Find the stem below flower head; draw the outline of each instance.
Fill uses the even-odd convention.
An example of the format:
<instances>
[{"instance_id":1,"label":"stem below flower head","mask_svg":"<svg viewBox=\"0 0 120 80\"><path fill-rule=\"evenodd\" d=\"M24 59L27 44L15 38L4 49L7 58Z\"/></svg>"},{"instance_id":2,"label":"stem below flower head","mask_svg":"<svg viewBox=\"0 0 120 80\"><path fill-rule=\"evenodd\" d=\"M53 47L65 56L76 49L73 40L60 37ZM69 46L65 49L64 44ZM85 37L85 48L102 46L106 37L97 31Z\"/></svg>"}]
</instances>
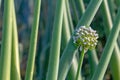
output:
<instances>
[{"instance_id":1,"label":"stem below flower head","mask_svg":"<svg viewBox=\"0 0 120 80\"><path fill-rule=\"evenodd\" d=\"M84 57L85 51L83 47L81 54L78 67L77 72L77 74L75 80L78 80L80 72L81 72L82 65Z\"/></svg>"}]
</instances>

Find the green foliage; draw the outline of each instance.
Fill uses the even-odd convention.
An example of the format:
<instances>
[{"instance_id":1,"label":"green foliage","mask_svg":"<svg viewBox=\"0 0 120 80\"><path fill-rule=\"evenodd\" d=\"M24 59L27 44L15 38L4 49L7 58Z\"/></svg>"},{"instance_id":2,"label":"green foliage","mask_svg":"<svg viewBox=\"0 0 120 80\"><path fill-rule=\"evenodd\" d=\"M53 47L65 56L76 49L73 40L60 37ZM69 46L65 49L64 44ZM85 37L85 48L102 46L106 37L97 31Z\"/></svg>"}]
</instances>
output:
<instances>
[{"instance_id":1,"label":"green foliage","mask_svg":"<svg viewBox=\"0 0 120 80\"><path fill-rule=\"evenodd\" d=\"M34 17L33 21L32 30L30 44L29 52L28 61L26 73L25 80L33 80L34 67L35 59L36 52L37 42L38 31L39 23L40 7L41 7L41 0L36 0L35 3L34 13Z\"/></svg>"},{"instance_id":2,"label":"green foliage","mask_svg":"<svg viewBox=\"0 0 120 80\"><path fill-rule=\"evenodd\" d=\"M119 28L120 24L120 8L116 19L112 29L108 38L108 40L105 47L102 55L100 61L96 70L93 76L92 80L97 80L95 79L99 80L103 79L104 75L106 70L111 57L113 49L114 49L114 45L117 39L117 37L119 33L120 27Z\"/></svg>"},{"instance_id":3,"label":"green foliage","mask_svg":"<svg viewBox=\"0 0 120 80\"><path fill-rule=\"evenodd\" d=\"M83 80L83 78L87 80L99 80L106 79L106 74L110 79L112 78L116 80L120 79L120 53L119 49L120 49L119 43L120 43L119 39L120 39L119 35L120 27L120 8L118 8L120 0L74 0L56 0L58 1L52 0L27 0L29 4L36 3L30 9L29 11L25 11L24 8L29 8L21 6L23 7L14 6L13 0L4 0L4 7L2 5L0 0L0 26L3 24L2 28L0 27L0 30L2 30L2 45L0 57L0 80L23 80L21 79L30 80ZM32 27L28 27L31 31L30 44L28 40L22 43L21 35L22 34L18 35L19 32L23 30L23 34L24 32L23 27L25 30L26 23L23 24L19 23L19 14L25 14L24 18L26 18L26 12L32 12L34 8L33 15L30 15L27 26L31 26L32 21ZM20 56L19 49L22 54L23 59L19 60L19 54ZM18 47L20 42L23 46L23 51ZM4 8L3 19L3 21L1 17L3 8ZM29 35L24 34L26 40ZM29 53L27 58L27 55L22 53ZM23 12L18 10L24 9ZM23 1L21 5L25 2ZM92 26L91 28L88 26ZM29 52L26 51L29 50ZM54 15L55 12L55 17ZM40 30L39 28L40 25ZM98 37L99 34L99 39Z\"/></svg>"},{"instance_id":4,"label":"green foliage","mask_svg":"<svg viewBox=\"0 0 120 80\"><path fill-rule=\"evenodd\" d=\"M4 0L4 15L3 20L4 18L3 24L3 28L2 43L1 53L1 57L0 60L1 58L0 63L0 80L10 80L10 70L11 66L10 68L11 64L11 48L12 42L11 44L12 40L12 10L13 0Z\"/></svg>"},{"instance_id":5,"label":"green foliage","mask_svg":"<svg viewBox=\"0 0 120 80\"><path fill-rule=\"evenodd\" d=\"M21 80L20 71L20 67L19 54L18 42L18 38L17 27L16 20L15 9L13 8L15 8L13 4L12 9L13 9L12 12L12 18L13 16L12 23L12 52L11 56L12 54L11 59L11 75L10 73L11 77L11 80Z\"/></svg>"},{"instance_id":6,"label":"green foliage","mask_svg":"<svg viewBox=\"0 0 120 80\"><path fill-rule=\"evenodd\" d=\"M57 4L55 16L53 28L52 39L50 53L49 63L48 67L48 71L47 75L46 80L57 80L58 70L59 65L60 51L61 38L62 26L63 13L64 5L64 0L57 0Z\"/></svg>"}]
</instances>

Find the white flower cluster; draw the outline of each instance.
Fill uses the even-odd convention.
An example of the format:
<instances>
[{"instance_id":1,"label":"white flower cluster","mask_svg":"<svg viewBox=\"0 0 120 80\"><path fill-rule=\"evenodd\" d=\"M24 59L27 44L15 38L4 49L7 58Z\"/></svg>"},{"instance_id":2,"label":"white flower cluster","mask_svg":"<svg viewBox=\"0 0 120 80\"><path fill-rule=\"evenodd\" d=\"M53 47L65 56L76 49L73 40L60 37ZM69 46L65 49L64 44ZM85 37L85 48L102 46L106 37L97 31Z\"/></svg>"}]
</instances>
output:
<instances>
[{"instance_id":1,"label":"white flower cluster","mask_svg":"<svg viewBox=\"0 0 120 80\"><path fill-rule=\"evenodd\" d=\"M73 36L73 43L78 46L82 49L83 48L87 50L88 49L94 49L97 44L98 40L97 42L98 36L98 35L95 30L94 30L90 27L86 28L88 27L82 26L78 29L77 28Z\"/></svg>"}]
</instances>

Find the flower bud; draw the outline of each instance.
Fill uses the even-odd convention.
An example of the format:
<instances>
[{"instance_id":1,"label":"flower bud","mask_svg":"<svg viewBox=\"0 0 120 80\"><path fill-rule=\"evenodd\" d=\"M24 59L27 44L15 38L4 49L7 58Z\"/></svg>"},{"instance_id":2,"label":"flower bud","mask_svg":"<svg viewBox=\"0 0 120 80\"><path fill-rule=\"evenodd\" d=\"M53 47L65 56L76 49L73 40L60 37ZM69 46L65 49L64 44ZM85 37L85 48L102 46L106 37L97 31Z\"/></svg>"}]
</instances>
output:
<instances>
[{"instance_id":1,"label":"flower bud","mask_svg":"<svg viewBox=\"0 0 120 80\"><path fill-rule=\"evenodd\" d=\"M78 46L83 49L84 48L86 50L90 49L94 49L97 44L98 40L97 42L98 36L98 35L95 30L94 30L90 27L86 28L88 27L82 26L80 28L76 29L74 34L73 37L73 43L77 46Z\"/></svg>"}]
</instances>

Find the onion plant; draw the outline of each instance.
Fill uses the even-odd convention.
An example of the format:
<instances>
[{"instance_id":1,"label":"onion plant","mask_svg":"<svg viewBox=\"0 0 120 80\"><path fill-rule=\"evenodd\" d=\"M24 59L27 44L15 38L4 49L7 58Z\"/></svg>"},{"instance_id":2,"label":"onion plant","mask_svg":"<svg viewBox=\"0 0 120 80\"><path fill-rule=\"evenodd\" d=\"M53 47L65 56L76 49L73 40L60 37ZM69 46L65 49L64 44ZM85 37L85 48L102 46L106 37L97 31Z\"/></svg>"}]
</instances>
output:
<instances>
[{"instance_id":1,"label":"onion plant","mask_svg":"<svg viewBox=\"0 0 120 80\"><path fill-rule=\"evenodd\" d=\"M92 79L93 80L97 80L95 79L99 80L103 79L105 72L111 57L113 49L114 49L114 45L117 39L117 37L119 33L120 27L119 28L120 24L120 7L119 9L116 20L115 21L113 25L113 27L109 35L108 40L105 47L102 55L99 63L97 68L96 69L96 70Z\"/></svg>"},{"instance_id":2,"label":"onion plant","mask_svg":"<svg viewBox=\"0 0 120 80\"><path fill-rule=\"evenodd\" d=\"M1 0L0 1L0 8L1 6Z\"/></svg>"},{"instance_id":3,"label":"onion plant","mask_svg":"<svg viewBox=\"0 0 120 80\"><path fill-rule=\"evenodd\" d=\"M65 50L64 51L60 61L59 72L58 80L59 79L60 80L64 80L66 76L69 69L70 65L72 61L72 59L74 55L74 54L76 51L77 47L73 45L73 42L72 37L67 45ZM93 0L89 3L89 5L86 11L82 17L81 18L77 26L77 28L81 26L79 25L90 25L90 23L91 23L93 18L95 15L95 14L97 11L102 1L102 0L97 1Z\"/></svg>"},{"instance_id":4,"label":"onion plant","mask_svg":"<svg viewBox=\"0 0 120 80\"><path fill-rule=\"evenodd\" d=\"M79 46L81 53L79 64L77 72L76 79L74 80L78 80L79 74L81 71L82 64L85 52L89 49L94 49L97 44L98 40L97 42L98 36L99 35L95 33L97 32L92 29L90 28L92 27L86 28L84 27L86 26L83 26L81 27L75 31L75 33L73 37L73 40L76 46Z\"/></svg>"},{"instance_id":5,"label":"onion plant","mask_svg":"<svg viewBox=\"0 0 120 80\"><path fill-rule=\"evenodd\" d=\"M87 78L90 80L102 80L107 77L105 76L107 71L111 71L110 74L112 75L113 79L118 80L120 79L120 53L118 43L120 42L119 40L117 41L120 29L120 7L118 8L120 0L90 0L90 2L85 1L85 3L89 3L88 4L84 4L83 0L57 0L56 2L53 0L48 0L48 4L48 6L44 4L47 0L43 0L43 2L40 1L42 0L33 0L34 4L34 8L33 20L31 30L31 34L29 46L28 59L26 59L25 72L24 77L25 78L21 77L21 65L19 59L19 39L17 23L17 19L16 14L17 16L16 7L14 1L15 0L4 0L4 7L0 7L0 9L4 8L3 12L2 31L2 44L0 56L0 80L23 80L21 79L30 80L85 80L82 78ZM104 30L103 31L106 37L106 39L105 46L100 47L97 43L101 42L101 32L98 30L100 26L101 22L103 22L104 26L102 26ZM86 63L84 62L87 57L88 61L88 67L90 66L88 73L88 77L84 76L85 70L83 69ZM101 19L95 24L99 24L97 26L93 26L94 23L97 18L95 17L99 15L99 10L101 11L100 14L105 14L99 17L103 18L103 21ZM37 59L36 58L36 54L38 54L37 49L40 49L41 54L37 55ZM56 6L55 13L55 17L54 14L53 6ZM48 63L44 63L46 62L41 60L46 59L46 61L50 61ZM35 59L39 65L39 66L37 64L35 67ZM40 26L41 31L39 36L39 26ZM47 17L42 15L46 15L48 9ZM40 45L40 48L37 48L37 45ZM38 40L38 36L42 39ZM41 15L42 19L40 21L40 17ZM43 65L45 65L44 69L43 70ZM40 44L36 41L38 41L42 44ZM44 12L46 14L43 14L43 10ZM37 71L38 70L39 67L40 71ZM0 19L0 23L1 25L1 21ZM50 47L50 51L48 50ZM48 58L47 54L49 54ZM110 66L110 70L108 69ZM52 33L52 35L49 34ZM1 5L1 0L0 1ZM1 17L1 12L0 15ZM53 28L52 26L53 23ZM45 73L44 75L42 74ZM42 7L41 6L42 3Z\"/></svg>"},{"instance_id":6,"label":"onion plant","mask_svg":"<svg viewBox=\"0 0 120 80\"><path fill-rule=\"evenodd\" d=\"M21 80L20 72L20 68L19 55L18 41L18 37L17 26L16 21L15 8L13 3L12 10L12 19L13 17L12 22L12 52L11 56L12 54L11 59L11 80Z\"/></svg>"},{"instance_id":7,"label":"onion plant","mask_svg":"<svg viewBox=\"0 0 120 80\"><path fill-rule=\"evenodd\" d=\"M36 52L37 42L38 31L39 23L40 7L41 5L41 0L36 0L35 3L34 13L34 17L33 21L35 21L33 23L31 37L30 46L28 60L27 68L26 73L25 80L33 80L34 67L35 59Z\"/></svg>"},{"instance_id":8,"label":"onion plant","mask_svg":"<svg viewBox=\"0 0 120 80\"><path fill-rule=\"evenodd\" d=\"M60 51L61 38L62 26L63 13L64 5L65 7L64 2L64 0L57 0L57 4L55 16L53 31L52 36L53 36L52 39L50 52L49 65L48 64L49 68L48 66L48 71L46 80L57 80L58 70L59 65Z\"/></svg>"},{"instance_id":9,"label":"onion plant","mask_svg":"<svg viewBox=\"0 0 120 80\"><path fill-rule=\"evenodd\" d=\"M70 38L71 34L70 30L70 26L68 26L72 24L69 24L69 19L68 21L69 17L68 19L69 16L66 15L68 15L67 12L67 7L68 7L66 3L63 14L63 22L62 35L62 41L63 51L68 42ZM74 80L76 75L78 63L76 56L74 58L69 72L68 75L67 79L72 80ZM81 79L81 76L78 78ZM67 4L67 1L66 2Z\"/></svg>"},{"instance_id":10,"label":"onion plant","mask_svg":"<svg viewBox=\"0 0 120 80\"><path fill-rule=\"evenodd\" d=\"M0 63L0 80L10 80L10 76L11 62L11 46L12 42L11 44L12 40L12 10L13 0L5 0L4 3L4 11L3 24L3 28L2 43L1 53L1 57L0 60L1 58Z\"/></svg>"},{"instance_id":11,"label":"onion plant","mask_svg":"<svg viewBox=\"0 0 120 80\"><path fill-rule=\"evenodd\" d=\"M120 62L119 48L118 47L120 46L117 45L117 41L114 46L115 46L113 52L113 53L111 57L110 66L113 76L113 77L115 80L119 80L120 76L119 77L120 71L119 66L120 68L119 60ZM109 34L113 24L112 21L112 20L109 9L107 1L108 0L104 0L101 6L102 12L106 15L103 15L104 25L107 27L104 27L104 28L106 34L106 36L107 38ZM114 67L115 66L117 67Z\"/></svg>"}]
</instances>

